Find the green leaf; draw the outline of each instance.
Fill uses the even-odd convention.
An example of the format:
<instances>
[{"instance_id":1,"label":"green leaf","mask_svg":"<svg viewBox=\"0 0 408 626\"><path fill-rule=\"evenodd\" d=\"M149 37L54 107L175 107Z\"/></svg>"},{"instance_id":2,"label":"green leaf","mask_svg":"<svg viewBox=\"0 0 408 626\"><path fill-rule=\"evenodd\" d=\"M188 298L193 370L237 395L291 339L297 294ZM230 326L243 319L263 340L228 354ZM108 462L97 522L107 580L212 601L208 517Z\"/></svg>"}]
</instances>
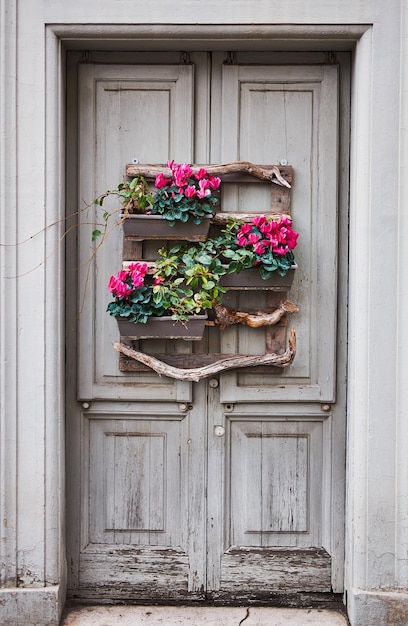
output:
<instances>
[{"instance_id":1,"label":"green leaf","mask_svg":"<svg viewBox=\"0 0 408 626\"><path fill-rule=\"evenodd\" d=\"M99 238L102 234L102 233L99 229L95 229L92 233L92 241L94 241Z\"/></svg>"}]
</instances>

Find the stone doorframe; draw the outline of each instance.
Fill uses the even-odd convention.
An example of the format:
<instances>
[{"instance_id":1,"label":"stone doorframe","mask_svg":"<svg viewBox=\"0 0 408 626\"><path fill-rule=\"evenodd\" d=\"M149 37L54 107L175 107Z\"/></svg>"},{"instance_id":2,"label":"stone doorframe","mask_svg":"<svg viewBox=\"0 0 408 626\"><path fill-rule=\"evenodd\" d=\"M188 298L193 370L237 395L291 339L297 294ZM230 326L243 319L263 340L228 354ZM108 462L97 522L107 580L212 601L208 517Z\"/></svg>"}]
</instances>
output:
<instances>
[{"instance_id":1,"label":"stone doorframe","mask_svg":"<svg viewBox=\"0 0 408 626\"><path fill-rule=\"evenodd\" d=\"M374 347L372 333L379 329L381 316L370 288L370 280L377 270L372 251L381 240L373 224L372 212L380 220L380 213L371 207L378 186L371 181L376 158L389 159L390 171L398 171L398 141L372 137L372 128L380 125L380 117L396 106L396 94L378 83L376 72L384 42L380 42L374 59L372 26L368 25L301 26L235 25L231 26L149 25L145 26L75 25L47 25L44 34L46 69L43 86L45 130L43 161L46 173L44 193L45 223L50 224L64 216L64 129L65 123L64 58L66 49L131 49L136 43L147 50L187 47L192 44L196 49L221 49L326 50L349 50L353 52L351 153L349 322L349 375L348 418L346 594L350 620L353 625L383 624L390 607L408 605L407 594L373 590L401 588L407 567L402 523L394 521L401 519L408 488L402 478L407 472L407 463L402 446L406 430L402 418L402 375L398 376L397 363L403 372L408 370L407 356L399 354L399 361L395 360L396 338L388 345L378 336ZM0 589L0 601L7 617L18 613L22 622L57 623L63 605L65 589L64 480L63 432L64 428L64 322L61 302L53 296L48 302L44 336L46 340L43 388L49 390L40 401L43 422L36 452L43 485L40 516L30 515L28 521L17 524L17 518L29 514L28 504L14 496L18 476L20 491L28 492L27 478L19 470L19 459L30 449L29 434L4 451L8 480L3 484L9 525L18 530L7 535L3 553L10 564L26 562L19 570L19 586ZM389 361L388 381L394 380L401 406L391 408L388 429L392 428L401 447L389 436L381 421L383 406L374 407L373 387L380 382L382 371L373 375L378 357ZM44 293L47 287L57 294L63 291L64 264L62 254L53 254L43 269ZM46 256L58 245L59 233L51 227L44 240ZM401 303L398 313L401 329L407 316L408 302ZM397 184L390 189L389 201L398 206L398 189ZM372 97L374 86L381 95L381 106L373 106ZM387 286L391 302L397 301L396 284ZM18 339L10 337L8 347L12 354L16 353ZM395 482L399 485L400 501L395 498ZM382 275L387 276L387 261L383 261ZM13 400L7 395L9 410L13 410ZM16 58L8 61L17 68ZM383 66L380 72L384 79L385 70Z\"/></svg>"}]
</instances>

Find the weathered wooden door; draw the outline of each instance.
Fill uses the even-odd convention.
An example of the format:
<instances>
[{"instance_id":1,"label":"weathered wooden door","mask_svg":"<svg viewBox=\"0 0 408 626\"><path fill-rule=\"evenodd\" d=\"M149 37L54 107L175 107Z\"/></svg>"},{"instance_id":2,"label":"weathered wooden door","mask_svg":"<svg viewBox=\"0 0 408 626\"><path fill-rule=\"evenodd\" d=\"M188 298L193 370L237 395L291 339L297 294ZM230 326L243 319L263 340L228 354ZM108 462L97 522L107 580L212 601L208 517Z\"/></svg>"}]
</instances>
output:
<instances>
[{"instance_id":1,"label":"weathered wooden door","mask_svg":"<svg viewBox=\"0 0 408 626\"><path fill-rule=\"evenodd\" d=\"M140 54L136 64L83 64L79 69L79 206L121 181L126 164L136 159L141 163L185 162L222 163L239 159L260 163L278 163L284 159L294 167L292 209L295 228L300 234L296 257L299 267L289 298L300 307L288 326L296 327L298 349L295 361L284 374L272 369L233 371L195 384L162 378L149 371L121 372L111 342L119 340L115 322L105 313L108 300L107 281L122 265L122 233L116 227L94 256L91 242L93 209L79 213L78 261L68 260L79 272L76 313L68 321L68 347L71 357L68 375L68 541L70 593L78 597L129 601L213 598L226 601L270 597L278 593L341 591L342 578L344 427L344 372L336 369L336 345L343 355L344 340L337 341L338 277L338 65L312 64L273 64L270 55L232 55L197 53L186 56L156 53L154 57ZM179 341L144 341L142 348L147 352L265 353L265 344L273 345L274 336L263 329L231 328L222 332L210 327L200 345ZM222 194L223 210L251 212L269 211L269 185L231 187ZM266 296L254 291L235 295L235 304L244 308L262 306ZM74 365L78 373L74 385L71 378Z\"/></svg>"}]
</instances>

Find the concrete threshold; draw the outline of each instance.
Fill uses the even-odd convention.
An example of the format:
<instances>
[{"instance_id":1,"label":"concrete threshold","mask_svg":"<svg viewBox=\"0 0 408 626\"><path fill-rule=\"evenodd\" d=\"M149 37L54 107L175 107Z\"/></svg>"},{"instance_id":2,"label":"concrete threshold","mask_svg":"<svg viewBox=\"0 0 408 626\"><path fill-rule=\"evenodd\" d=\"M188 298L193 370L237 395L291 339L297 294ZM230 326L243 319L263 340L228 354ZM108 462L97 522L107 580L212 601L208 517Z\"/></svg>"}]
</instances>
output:
<instances>
[{"instance_id":1,"label":"concrete threshold","mask_svg":"<svg viewBox=\"0 0 408 626\"><path fill-rule=\"evenodd\" d=\"M188 607L163 606L83 606L72 608L67 610L60 626L232 626L348 626L349 622L343 614L332 610L324 609L299 609L256 607Z\"/></svg>"}]
</instances>

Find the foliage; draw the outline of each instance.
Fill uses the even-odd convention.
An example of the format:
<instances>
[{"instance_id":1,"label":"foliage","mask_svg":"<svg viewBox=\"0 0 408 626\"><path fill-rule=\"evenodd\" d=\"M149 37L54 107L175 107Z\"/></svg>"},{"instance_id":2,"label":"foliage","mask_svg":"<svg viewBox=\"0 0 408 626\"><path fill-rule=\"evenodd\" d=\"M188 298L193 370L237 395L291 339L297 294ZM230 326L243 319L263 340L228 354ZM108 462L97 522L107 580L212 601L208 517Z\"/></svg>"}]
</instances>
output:
<instances>
[{"instance_id":1,"label":"foliage","mask_svg":"<svg viewBox=\"0 0 408 626\"><path fill-rule=\"evenodd\" d=\"M187 322L189 316L211 309L222 300L222 295L226 291L220 284L220 278L225 274L250 269L258 268L263 279L267 279L276 271L283 277L294 262L293 249L297 243L298 234L292 230L290 218L284 217L272 219L264 216L255 216L251 222L241 224L233 220L229 221L225 229L218 236L199 243L178 243L168 250L161 248L158 252L158 258L153 276L149 277L147 264L140 262L131 263L128 269L120 271L116 277L112 276L108 287L115 300L108 305L108 312L115 317L122 317L131 322L140 322L145 323L150 316L171 315L175 321Z\"/></svg>"},{"instance_id":2,"label":"foliage","mask_svg":"<svg viewBox=\"0 0 408 626\"><path fill-rule=\"evenodd\" d=\"M119 271L118 275L111 277L108 287L114 298L113 302L109 303L107 310L113 317L120 317L132 322L138 322L145 323L150 316L171 315L174 320L185 323L191 315L198 314L213 307L216 302L220 301L221 295L224 289L218 285L218 279L209 267L195 261L195 250L192 246L191 256L186 248L182 255L185 260L180 262L181 246L176 246L168 252L163 249L159 251L159 258L154 276L149 279L146 263L136 262L129 265L128 269Z\"/></svg>"},{"instance_id":3,"label":"foliage","mask_svg":"<svg viewBox=\"0 0 408 626\"><path fill-rule=\"evenodd\" d=\"M189 164L176 164L172 161L166 164L171 170L172 174L170 178L166 178L162 172L158 174L155 181L155 187L159 190L155 193L151 213L161 215L173 226L178 221L185 223L190 219L198 225L205 216L212 216L214 212L214 207L218 200L213 192L220 187L220 178L207 175L207 171L201 167L195 174Z\"/></svg>"},{"instance_id":4,"label":"foliage","mask_svg":"<svg viewBox=\"0 0 408 626\"><path fill-rule=\"evenodd\" d=\"M123 217L126 218L128 214L137 209L143 211L153 204L153 197L151 193L147 182L144 177L138 176L129 181L125 180L121 183L119 183L116 189L108 190L92 201L95 206L103 207L106 198L112 196L118 197L122 205ZM104 210L102 215L103 225L106 231L106 225L113 212ZM92 242L102 236L102 231L97 227L92 233Z\"/></svg>"}]
</instances>

